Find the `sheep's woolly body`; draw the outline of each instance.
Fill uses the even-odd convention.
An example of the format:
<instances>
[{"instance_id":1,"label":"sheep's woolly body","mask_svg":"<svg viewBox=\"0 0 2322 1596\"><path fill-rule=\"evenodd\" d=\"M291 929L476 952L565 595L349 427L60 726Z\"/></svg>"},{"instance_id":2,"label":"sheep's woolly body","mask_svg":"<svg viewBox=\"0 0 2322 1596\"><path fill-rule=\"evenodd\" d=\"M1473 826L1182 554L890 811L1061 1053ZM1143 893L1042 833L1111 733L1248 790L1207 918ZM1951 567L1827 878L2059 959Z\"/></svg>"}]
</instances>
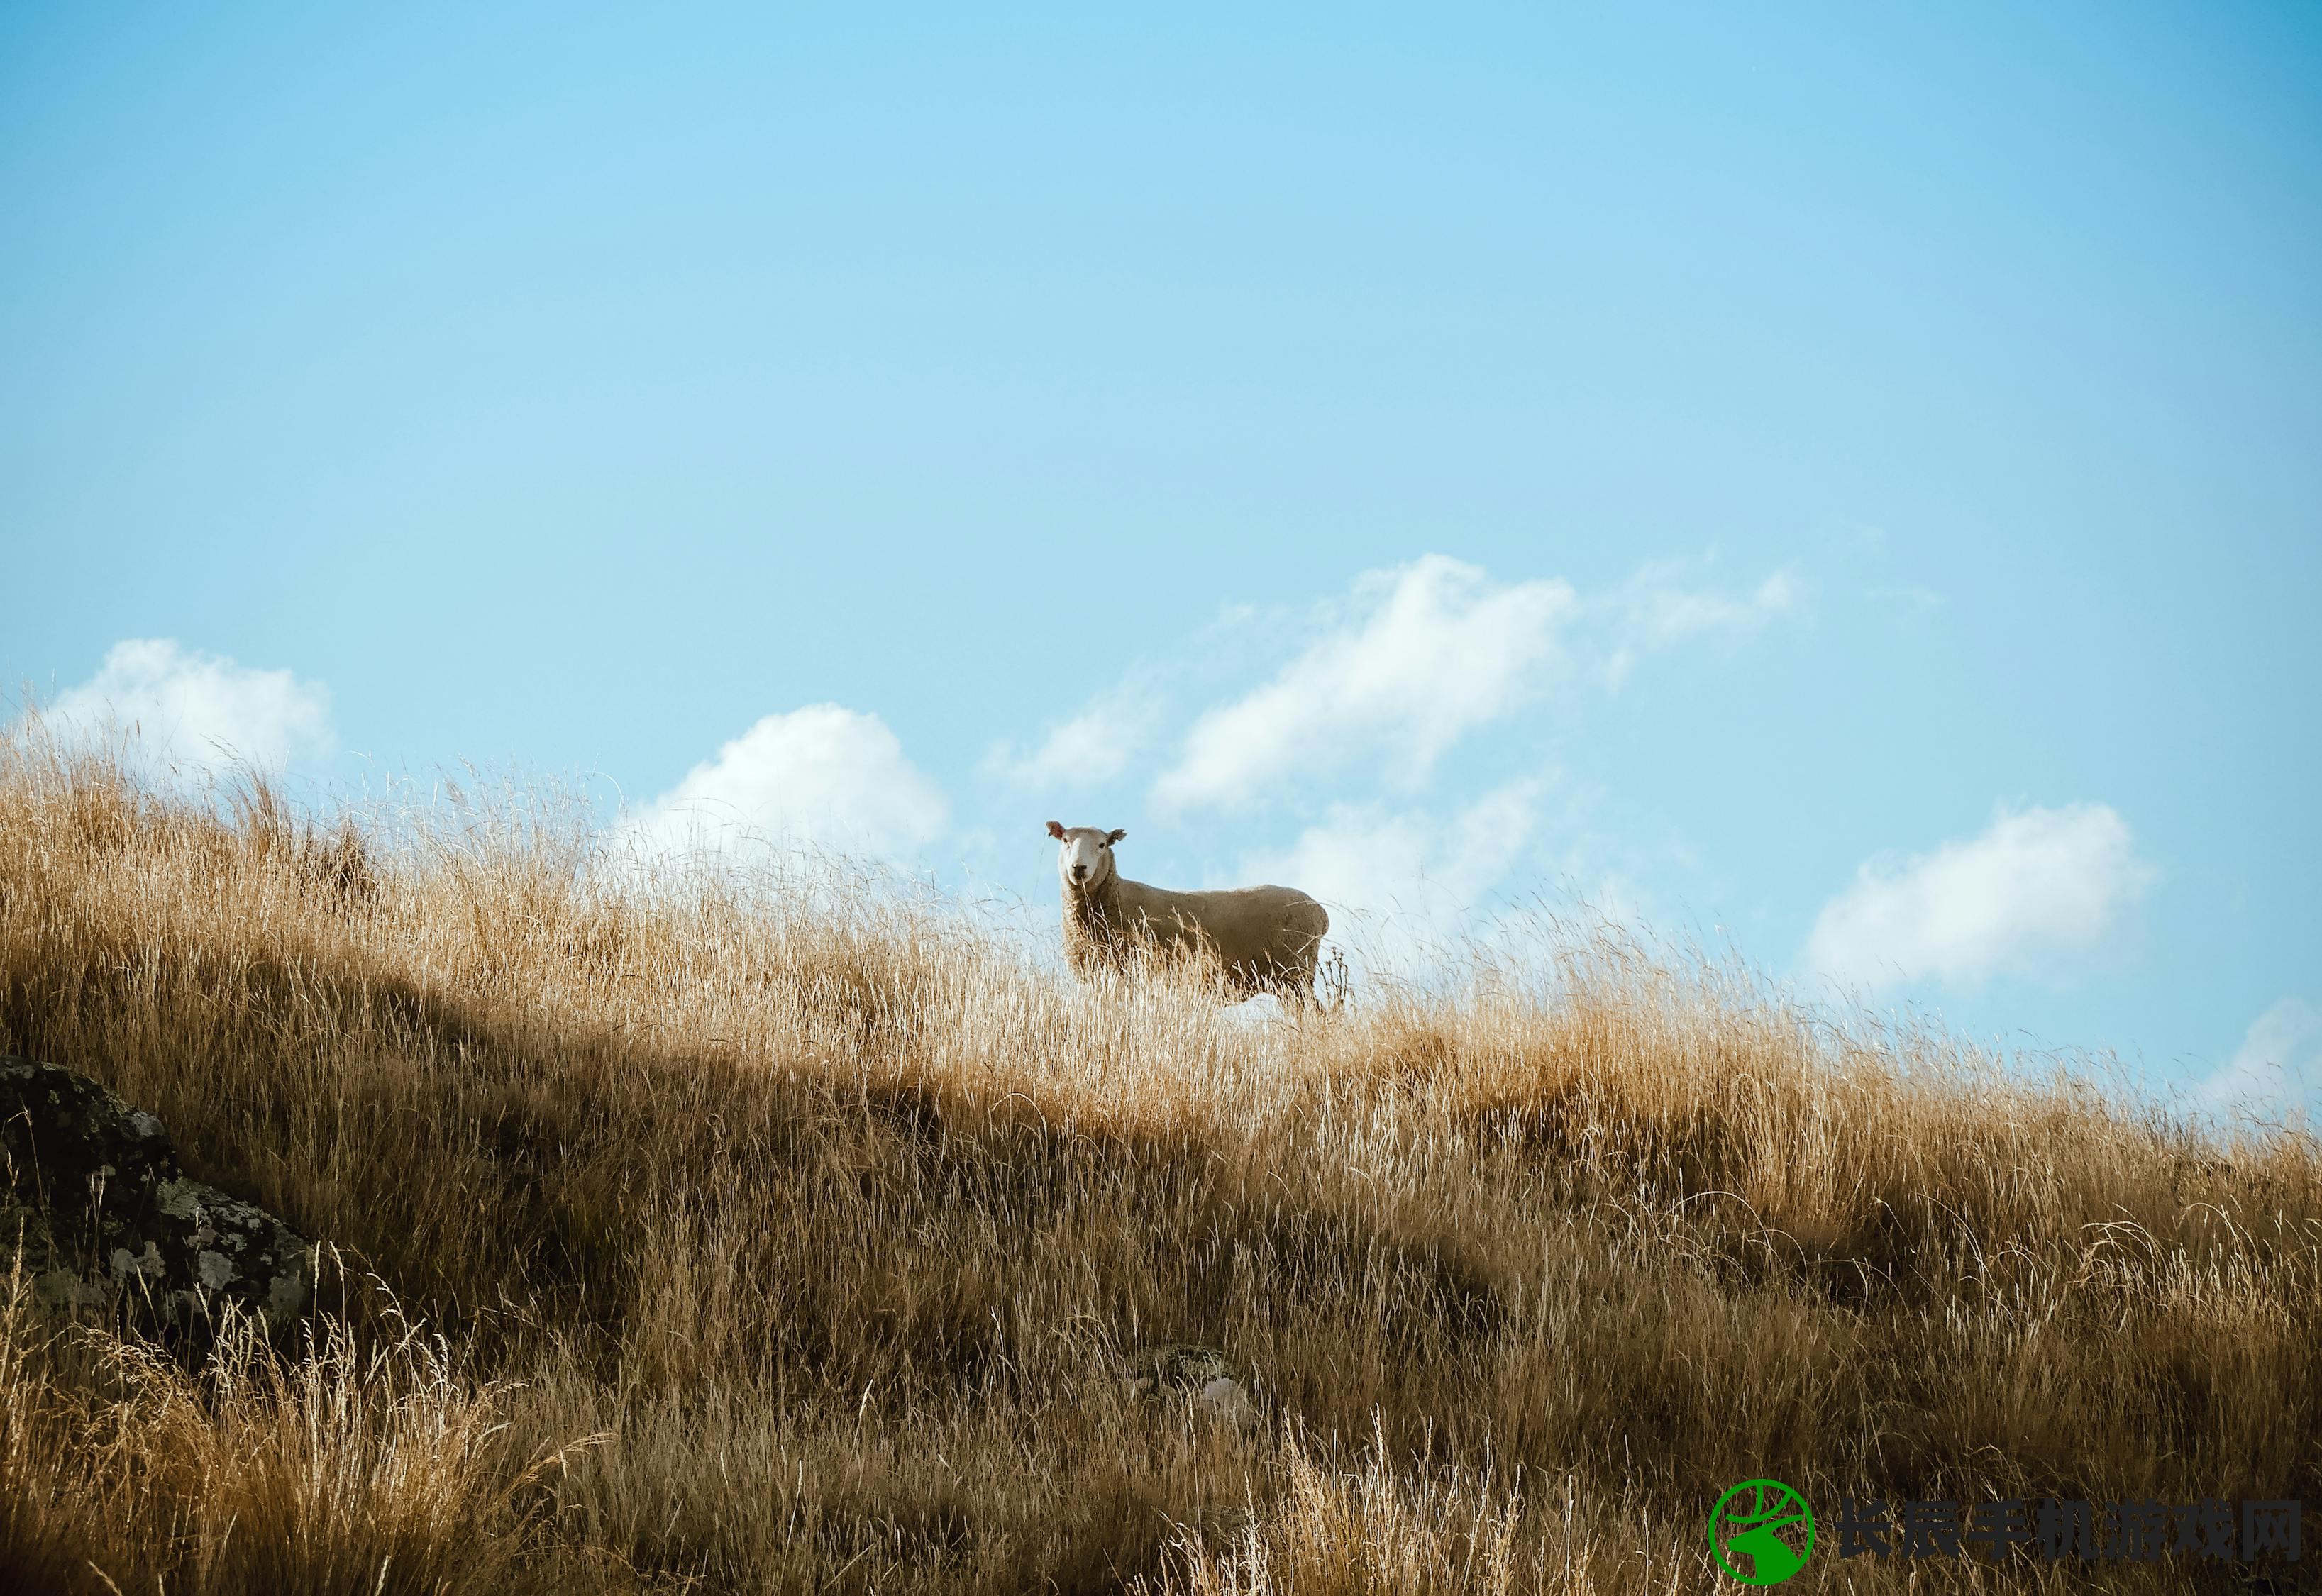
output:
<instances>
[{"instance_id":1,"label":"sheep's woolly body","mask_svg":"<svg viewBox=\"0 0 2322 1596\"><path fill-rule=\"evenodd\" d=\"M1076 973L1123 966L1142 953L1166 956L1205 950L1215 956L1231 987L1243 998L1267 991L1311 999L1321 940L1329 928L1329 915L1312 898L1294 889L1271 885L1215 891L1177 892L1128 880L1109 868L1101 880L1086 884L1063 883L1065 956Z\"/></svg>"}]
</instances>

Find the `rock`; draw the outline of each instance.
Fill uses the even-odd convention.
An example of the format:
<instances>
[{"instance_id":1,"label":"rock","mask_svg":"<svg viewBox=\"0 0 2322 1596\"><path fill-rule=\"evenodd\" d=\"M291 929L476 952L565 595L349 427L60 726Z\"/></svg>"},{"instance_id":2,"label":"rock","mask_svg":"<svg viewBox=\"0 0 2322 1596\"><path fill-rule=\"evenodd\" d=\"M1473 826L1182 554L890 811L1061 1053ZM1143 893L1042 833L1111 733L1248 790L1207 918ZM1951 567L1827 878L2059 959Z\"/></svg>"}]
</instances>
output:
<instances>
[{"instance_id":1,"label":"rock","mask_svg":"<svg viewBox=\"0 0 2322 1596\"><path fill-rule=\"evenodd\" d=\"M1259 1427L1260 1418L1255 1405L1241 1384L1230 1377L1220 1377L1205 1383L1201 1389L1200 1395L1216 1415L1246 1434Z\"/></svg>"},{"instance_id":2,"label":"rock","mask_svg":"<svg viewBox=\"0 0 2322 1596\"><path fill-rule=\"evenodd\" d=\"M1166 1344L1142 1348L1129 1354L1123 1359L1123 1378L1129 1382L1133 1395L1146 1395L1170 1389L1193 1391L1218 1378L1232 1378L1236 1372L1220 1349L1188 1344Z\"/></svg>"},{"instance_id":3,"label":"rock","mask_svg":"<svg viewBox=\"0 0 2322 1596\"><path fill-rule=\"evenodd\" d=\"M1263 1521L1250 1507L1241 1504L1223 1503L1200 1505L1187 1517L1169 1521L1183 1537L1197 1545L1221 1546L1249 1539L1261 1531Z\"/></svg>"},{"instance_id":4,"label":"rock","mask_svg":"<svg viewBox=\"0 0 2322 1596\"><path fill-rule=\"evenodd\" d=\"M280 1327L297 1318L312 1297L313 1255L308 1243L269 1212L183 1175L160 1119L124 1103L98 1082L73 1069L0 1058L0 1167L8 1182L0 1202L0 1268L10 1252L19 1253L40 1300L71 1313L123 1306L181 1329L206 1324L215 1305L231 1301Z\"/></svg>"},{"instance_id":5,"label":"rock","mask_svg":"<svg viewBox=\"0 0 2322 1596\"><path fill-rule=\"evenodd\" d=\"M1199 1397L1214 1414L1244 1432L1257 1428L1259 1416L1235 1367L1219 1349L1189 1344L1166 1344L1133 1352L1123 1360L1123 1379L1133 1398L1176 1392Z\"/></svg>"}]
</instances>

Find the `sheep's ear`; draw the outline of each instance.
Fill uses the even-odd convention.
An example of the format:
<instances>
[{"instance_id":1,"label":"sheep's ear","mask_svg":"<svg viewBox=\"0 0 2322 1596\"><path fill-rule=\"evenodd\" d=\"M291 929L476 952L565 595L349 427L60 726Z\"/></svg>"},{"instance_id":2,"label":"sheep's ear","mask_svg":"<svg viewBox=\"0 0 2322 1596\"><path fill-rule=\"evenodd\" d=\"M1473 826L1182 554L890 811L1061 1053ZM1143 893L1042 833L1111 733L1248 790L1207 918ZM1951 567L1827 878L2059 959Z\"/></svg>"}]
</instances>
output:
<instances>
[{"instance_id":1,"label":"sheep's ear","mask_svg":"<svg viewBox=\"0 0 2322 1596\"><path fill-rule=\"evenodd\" d=\"M1124 829L1115 829L1109 834L1107 840L1109 844L1120 843L1128 834Z\"/></svg>"},{"instance_id":2,"label":"sheep's ear","mask_svg":"<svg viewBox=\"0 0 2322 1596\"><path fill-rule=\"evenodd\" d=\"M1047 832L1053 838L1062 840L1065 835L1065 829L1060 822L1052 819L1047 822Z\"/></svg>"}]
</instances>

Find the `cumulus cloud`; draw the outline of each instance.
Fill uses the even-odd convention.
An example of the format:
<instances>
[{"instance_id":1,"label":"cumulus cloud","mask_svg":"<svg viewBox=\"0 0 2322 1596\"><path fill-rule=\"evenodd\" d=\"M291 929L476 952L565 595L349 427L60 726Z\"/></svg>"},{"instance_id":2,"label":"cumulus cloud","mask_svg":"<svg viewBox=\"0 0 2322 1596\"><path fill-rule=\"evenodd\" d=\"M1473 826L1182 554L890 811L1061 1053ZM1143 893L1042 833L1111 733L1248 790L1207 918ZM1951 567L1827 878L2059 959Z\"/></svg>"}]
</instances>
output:
<instances>
[{"instance_id":1,"label":"cumulus cloud","mask_svg":"<svg viewBox=\"0 0 2322 1596\"><path fill-rule=\"evenodd\" d=\"M1430 815L1346 805L1333 806L1321 824L1306 828L1285 851L1255 855L1245 862L1242 880L1292 882L1317 898L1333 915L1333 942L1362 949L1372 962L1394 962L1462 929L1476 907L1519 868L1538 828L1540 782L1526 780L1495 789L1447 820Z\"/></svg>"},{"instance_id":2,"label":"cumulus cloud","mask_svg":"<svg viewBox=\"0 0 2322 1596\"><path fill-rule=\"evenodd\" d=\"M708 851L729 854L753 848L804 845L864 856L891 858L910 853L942 834L949 816L943 793L906 757L898 738L878 716L824 704L766 716L692 771L627 823L627 836L649 853Z\"/></svg>"},{"instance_id":3,"label":"cumulus cloud","mask_svg":"<svg viewBox=\"0 0 2322 1596\"><path fill-rule=\"evenodd\" d=\"M1020 753L1012 743L995 744L984 762L985 768L1025 786L1042 789L1093 785L1119 776L1148 742L1156 728L1161 707L1150 694L1134 684L1125 684L1092 700L1070 718L1050 726L1037 749Z\"/></svg>"},{"instance_id":4,"label":"cumulus cloud","mask_svg":"<svg viewBox=\"0 0 2322 1596\"><path fill-rule=\"evenodd\" d=\"M1332 606L1325 632L1268 682L1241 698L1202 715L1188 733L1177 762L1156 782L1153 798L1164 811L1243 802L1289 772L1314 773L1337 769L1364 752L1378 752L1405 783L1422 780L1438 757L1469 729L1503 716L1529 696L1558 658L1558 631L1578 606L1570 585L1555 579L1496 584L1477 567L1432 553L1397 570L1366 573L1343 606Z\"/></svg>"},{"instance_id":5,"label":"cumulus cloud","mask_svg":"<svg viewBox=\"0 0 2322 1596\"><path fill-rule=\"evenodd\" d=\"M1743 641L1801 604L1800 584L1779 571L1745 593L1724 593L1690 579L1705 561L1648 564L1619 588L1585 598L1562 579L1497 582L1479 567L1431 553L1405 566L1364 573L1345 598L1318 606L1305 620L1310 641L1270 681L1197 717L1152 792L1162 812L1246 804L1289 780L1331 774L1359 760L1375 759L1392 784L1412 789L1424 784L1438 760L1460 739L1569 679L1618 690L1641 657L1697 640Z\"/></svg>"},{"instance_id":6,"label":"cumulus cloud","mask_svg":"<svg viewBox=\"0 0 2322 1596\"><path fill-rule=\"evenodd\" d=\"M130 639L113 645L92 679L65 691L40 713L45 726L66 741L121 742L131 762L161 776L187 777L217 772L237 763L278 772L296 759L325 755L334 744L328 689L320 682L298 680L289 670L252 670L224 656L184 648L170 639Z\"/></svg>"},{"instance_id":7,"label":"cumulus cloud","mask_svg":"<svg viewBox=\"0 0 2322 1596\"><path fill-rule=\"evenodd\" d=\"M2197 1090L2197 1101L2225 1117L2268 1124L2322 1128L2322 1008L2303 999L2287 997L2272 1005L2251 1025L2240 1047L2230 1061Z\"/></svg>"},{"instance_id":8,"label":"cumulus cloud","mask_svg":"<svg viewBox=\"0 0 2322 1596\"><path fill-rule=\"evenodd\" d=\"M1928 979L1969 986L1998 973L2048 973L2071 958L2096 952L2115 935L2157 873L2136 854L2131 828L2117 812L2101 803L2078 803L2057 808L1998 809L1989 828L1972 839L1945 843L1931 853L1866 862L1849 888L1824 905L1804 951L1805 967L1833 985L1873 990Z\"/></svg>"}]
</instances>

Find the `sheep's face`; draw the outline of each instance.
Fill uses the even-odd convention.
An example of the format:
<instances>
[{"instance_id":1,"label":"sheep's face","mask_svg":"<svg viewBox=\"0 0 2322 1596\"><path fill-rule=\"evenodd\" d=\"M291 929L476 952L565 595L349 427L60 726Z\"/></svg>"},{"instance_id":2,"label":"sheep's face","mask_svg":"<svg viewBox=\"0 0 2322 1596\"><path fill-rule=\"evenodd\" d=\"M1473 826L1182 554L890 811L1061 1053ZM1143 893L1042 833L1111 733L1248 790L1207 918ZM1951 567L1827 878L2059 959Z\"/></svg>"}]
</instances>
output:
<instances>
[{"instance_id":1,"label":"sheep's face","mask_svg":"<svg viewBox=\"0 0 2322 1596\"><path fill-rule=\"evenodd\" d=\"M1125 830L1106 831L1093 827L1064 827L1059 822L1050 821L1047 829L1061 844L1058 865L1060 879L1066 889L1085 890L1101 885L1114 873L1112 845L1126 837Z\"/></svg>"}]
</instances>

